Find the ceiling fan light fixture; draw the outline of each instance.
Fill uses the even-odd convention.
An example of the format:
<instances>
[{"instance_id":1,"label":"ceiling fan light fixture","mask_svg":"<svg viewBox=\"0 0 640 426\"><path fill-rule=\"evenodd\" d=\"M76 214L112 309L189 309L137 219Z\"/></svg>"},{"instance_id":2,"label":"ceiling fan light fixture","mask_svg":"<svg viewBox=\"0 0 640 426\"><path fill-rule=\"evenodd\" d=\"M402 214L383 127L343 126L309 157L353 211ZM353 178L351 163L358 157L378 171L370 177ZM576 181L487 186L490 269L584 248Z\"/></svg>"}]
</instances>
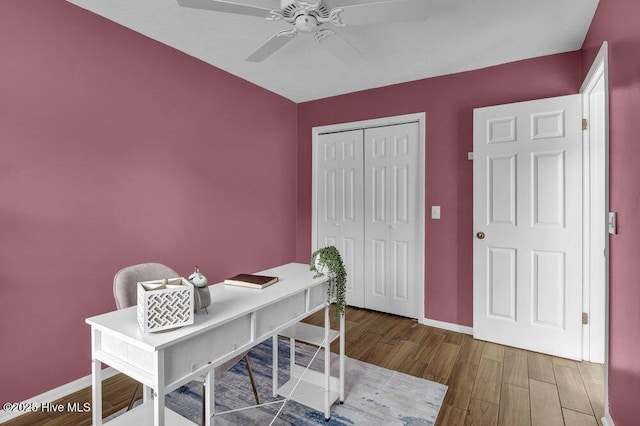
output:
<instances>
[{"instance_id":1,"label":"ceiling fan light fixture","mask_svg":"<svg viewBox=\"0 0 640 426\"><path fill-rule=\"evenodd\" d=\"M307 34L314 32L318 26L318 21L316 17L306 12L302 12L297 14L295 18L294 25L297 30L302 33Z\"/></svg>"}]
</instances>

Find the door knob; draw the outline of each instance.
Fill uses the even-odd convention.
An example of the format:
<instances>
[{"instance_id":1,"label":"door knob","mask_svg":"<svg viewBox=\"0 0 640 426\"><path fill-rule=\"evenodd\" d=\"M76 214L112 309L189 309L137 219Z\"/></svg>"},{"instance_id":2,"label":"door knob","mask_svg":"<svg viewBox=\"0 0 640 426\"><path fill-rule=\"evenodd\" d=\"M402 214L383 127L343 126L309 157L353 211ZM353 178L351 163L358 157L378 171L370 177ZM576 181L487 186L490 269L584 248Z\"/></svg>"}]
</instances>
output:
<instances>
[{"instance_id":1,"label":"door knob","mask_svg":"<svg viewBox=\"0 0 640 426\"><path fill-rule=\"evenodd\" d=\"M481 231L479 233L478 231L476 235L477 237L477 238L482 240L483 239L485 238L485 233Z\"/></svg>"}]
</instances>

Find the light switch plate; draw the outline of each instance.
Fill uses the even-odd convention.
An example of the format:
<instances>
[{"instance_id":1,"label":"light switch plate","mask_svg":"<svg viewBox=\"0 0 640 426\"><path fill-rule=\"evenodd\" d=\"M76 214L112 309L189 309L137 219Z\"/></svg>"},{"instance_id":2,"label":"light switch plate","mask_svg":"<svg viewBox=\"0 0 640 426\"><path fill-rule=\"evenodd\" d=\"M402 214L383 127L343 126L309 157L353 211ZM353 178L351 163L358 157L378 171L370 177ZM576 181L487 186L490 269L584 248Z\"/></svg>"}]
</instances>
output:
<instances>
[{"instance_id":1,"label":"light switch plate","mask_svg":"<svg viewBox=\"0 0 640 426\"><path fill-rule=\"evenodd\" d=\"M431 218L434 219L440 219L441 215L441 210L440 206L432 206Z\"/></svg>"},{"instance_id":2,"label":"light switch plate","mask_svg":"<svg viewBox=\"0 0 640 426\"><path fill-rule=\"evenodd\" d=\"M468 160L473 160L473 152L468 152Z\"/></svg>"},{"instance_id":3,"label":"light switch plate","mask_svg":"<svg viewBox=\"0 0 640 426\"><path fill-rule=\"evenodd\" d=\"M609 212L608 215L608 230L609 234L616 234L617 230L617 216L616 212Z\"/></svg>"}]
</instances>

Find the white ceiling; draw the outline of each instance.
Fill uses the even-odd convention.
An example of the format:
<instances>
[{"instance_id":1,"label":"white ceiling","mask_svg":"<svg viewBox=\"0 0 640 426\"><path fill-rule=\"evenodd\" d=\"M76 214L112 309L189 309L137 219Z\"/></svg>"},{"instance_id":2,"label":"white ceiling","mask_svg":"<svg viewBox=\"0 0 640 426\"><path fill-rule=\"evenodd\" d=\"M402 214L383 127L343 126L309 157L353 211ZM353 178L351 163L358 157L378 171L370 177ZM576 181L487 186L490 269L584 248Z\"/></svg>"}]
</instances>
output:
<instances>
[{"instance_id":1,"label":"white ceiling","mask_svg":"<svg viewBox=\"0 0 640 426\"><path fill-rule=\"evenodd\" d=\"M580 49L599 0L424 0L431 3L431 13L426 21L346 27L339 32L368 59L359 66L347 66L309 36L301 34L262 63L250 63L243 60L278 31L290 28L284 21L268 21L255 17L179 7L175 0L66 0L140 33L296 102L302 102L361 90L486 67L519 60ZM237 0L238 3L258 5L279 5L278 0ZM333 5L339 5L341 0L333 0Z\"/></svg>"}]
</instances>

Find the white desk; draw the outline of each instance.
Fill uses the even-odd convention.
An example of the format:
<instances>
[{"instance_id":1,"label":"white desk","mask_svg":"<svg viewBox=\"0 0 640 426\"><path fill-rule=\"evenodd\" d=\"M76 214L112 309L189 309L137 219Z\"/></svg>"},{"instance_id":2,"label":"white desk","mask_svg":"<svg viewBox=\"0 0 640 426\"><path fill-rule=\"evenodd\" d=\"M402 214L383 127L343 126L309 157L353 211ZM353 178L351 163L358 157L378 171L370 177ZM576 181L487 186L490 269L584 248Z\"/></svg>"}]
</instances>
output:
<instances>
[{"instance_id":1,"label":"white desk","mask_svg":"<svg viewBox=\"0 0 640 426\"><path fill-rule=\"evenodd\" d=\"M204 376L208 395L205 401L206 426L210 425L214 412L214 368L236 355L271 337L277 338L278 334L318 310L325 308L325 328L321 329L328 343L336 334L329 331L329 306L326 301L327 277L313 278L308 265L292 263L258 273L278 277L280 282L261 290L218 284L209 287L212 301L208 314L203 311L196 313L194 324L170 332L142 333L136 319L136 308L132 307L89 318L85 321L91 326L92 350L92 379L93 425L102 425L102 362L144 384L144 403L108 423L114 426L127 424L180 425L193 425L193 423L165 407L164 395L197 378ZM339 380L329 377L329 344L325 344L324 398L323 411L327 420L330 416L330 406L335 400L336 393L344 401L344 318L340 321L341 365ZM276 392L277 374L274 379L274 395Z\"/></svg>"}]
</instances>

